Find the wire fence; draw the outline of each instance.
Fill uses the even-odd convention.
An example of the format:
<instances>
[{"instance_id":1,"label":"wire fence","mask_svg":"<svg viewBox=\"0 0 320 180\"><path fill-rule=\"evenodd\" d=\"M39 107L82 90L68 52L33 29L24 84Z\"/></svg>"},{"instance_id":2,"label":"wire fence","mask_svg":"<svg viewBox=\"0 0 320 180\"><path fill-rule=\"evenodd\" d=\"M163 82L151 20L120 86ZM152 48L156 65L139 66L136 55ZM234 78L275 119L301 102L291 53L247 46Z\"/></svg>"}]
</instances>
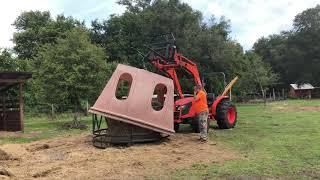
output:
<instances>
[{"instance_id":1,"label":"wire fence","mask_svg":"<svg viewBox=\"0 0 320 180\"><path fill-rule=\"evenodd\" d=\"M82 105L76 109L78 109L76 112L74 106L62 104L52 104L40 103L34 104L36 103L30 104L26 103L24 110L29 116L40 116L47 115L49 119L53 120L57 118L60 114L73 114L77 113L78 115L87 116L89 115L88 111L91 105L87 102L84 104L80 104Z\"/></svg>"},{"instance_id":2,"label":"wire fence","mask_svg":"<svg viewBox=\"0 0 320 180\"><path fill-rule=\"evenodd\" d=\"M265 92L265 99L263 96L261 92L253 92L242 95L232 94L232 101L236 103L263 103L267 102L280 101L290 99L295 99L289 96L289 90L281 89L269 89L269 90ZM36 116L45 114L51 119L55 119L57 115L64 113L68 113L70 114L75 113L75 107L71 105L59 104L50 104L38 103L28 104L28 102L27 101L25 107L25 111L28 115L32 116ZM84 116L86 116L90 115L88 112L89 108L93 105L86 101L84 101L78 109L78 113L79 113ZM312 98L320 98L320 89L315 89L312 93Z\"/></svg>"}]
</instances>

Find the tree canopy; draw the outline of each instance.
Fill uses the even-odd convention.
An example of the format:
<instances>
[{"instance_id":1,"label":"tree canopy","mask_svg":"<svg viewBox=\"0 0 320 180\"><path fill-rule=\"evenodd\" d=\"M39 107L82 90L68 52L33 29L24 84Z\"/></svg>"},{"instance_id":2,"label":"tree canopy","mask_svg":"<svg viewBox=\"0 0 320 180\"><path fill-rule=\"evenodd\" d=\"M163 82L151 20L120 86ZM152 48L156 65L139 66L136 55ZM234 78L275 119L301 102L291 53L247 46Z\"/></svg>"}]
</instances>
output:
<instances>
[{"instance_id":1,"label":"tree canopy","mask_svg":"<svg viewBox=\"0 0 320 180\"><path fill-rule=\"evenodd\" d=\"M17 61L16 59L12 57L12 52L11 54L10 50L6 49L0 49L0 71L17 71L19 66L18 67Z\"/></svg>"},{"instance_id":2,"label":"tree canopy","mask_svg":"<svg viewBox=\"0 0 320 180\"><path fill-rule=\"evenodd\" d=\"M63 33L70 30L75 27L83 27L85 24L71 17L66 17L63 15L59 15L54 19L51 18L50 12L46 11L42 12L38 11L31 11L27 12L23 12L20 16L19 15L13 24L17 31L13 37L13 41L15 45L14 48L15 52L17 53L19 58L24 59L28 59L32 58L37 52L37 48L47 43L55 43L57 38L61 37Z\"/></svg>"},{"instance_id":3,"label":"tree canopy","mask_svg":"<svg viewBox=\"0 0 320 180\"><path fill-rule=\"evenodd\" d=\"M35 75L39 80L44 90L44 97L47 102L54 104L63 104L68 105L68 103L72 103L76 109L80 107L81 100L90 100L92 103L98 95L106 80L106 74L109 70L105 60L105 55L102 48L96 46L90 43L90 40L87 32L80 28L75 28L65 34L66 38L58 38L55 45L46 44L40 47L37 55L34 60L33 67L39 69Z\"/></svg>"},{"instance_id":4,"label":"tree canopy","mask_svg":"<svg viewBox=\"0 0 320 180\"><path fill-rule=\"evenodd\" d=\"M158 0L153 2L141 0L137 1L124 0L119 3L128 7L125 13L119 16L112 16L108 19L103 21L93 21L92 26L90 30L91 34L91 38L94 43L103 47L108 57L108 62L117 61L124 62L137 67L143 67L142 59L135 50L145 53L149 50L144 47L144 44L149 44L155 36L168 33L173 33L176 38L178 50L185 56L189 58L198 64L200 72L204 76L213 72L224 72L227 76L227 80L232 79L235 75L239 74L238 69L245 59L243 50L240 44L230 38L230 22L224 17L218 18L212 17L206 24L203 20L201 12L192 9L188 4L175 0ZM152 66L147 69L152 71Z\"/></svg>"},{"instance_id":5,"label":"tree canopy","mask_svg":"<svg viewBox=\"0 0 320 180\"><path fill-rule=\"evenodd\" d=\"M208 79L207 88L211 89L216 93L220 93L224 85L219 73L223 72L229 81L236 75L240 75L241 82L234 89L235 94L243 94L254 91L259 91L277 80L277 76L274 72L279 70L275 68L276 60L272 59L275 53L280 57L284 55L280 52L268 52L264 47L271 46L268 38L260 41L265 43L256 43L254 52L244 53L242 46L230 37L230 21L225 17L212 17L208 20L204 21L202 13L193 9L187 4L177 0L120 0L119 3L127 8L122 15L112 15L101 20L91 21L91 27L86 27L83 21L61 15L54 17L48 11L30 11L21 13L13 24L16 29L13 39L14 45L13 49L14 55L9 51L1 51L0 56L1 63L8 69L20 69L33 72L33 80L28 84L26 96L27 105L33 107L39 104L57 104L62 111L72 108L77 110L83 100L93 103L102 87L110 76L117 63L124 63L140 68L145 67L138 52L145 53L149 50L143 46L152 41L157 34L173 33L176 38L176 42L179 52L197 63L201 75ZM285 38L281 36L280 40L273 42L276 44L283 41L288 41L292 33L287 33ZM188 78L184 77L180 81L189 82ZM185 89L191 83L182 83ZM146 70L154 71L150 64Z\"/></svg>"},{"instance_id":6,"label":"tree canopy","mask_svg":"<svg viewBox=\"0 0 320 180\"><path fill-rule=\"evenodd\" d=\"M320 78L316 78L320 76L320 57L319 53L320 49L320 4L315 7L308 9L295 16L293 23L293 27L290 31L286 31L279 34L271 35L266 38L264 37L259 39L254 45L253 50L262 57L263 61L270 63L274 71L280 73L280 82L284 84L295 83L311 83L317 86L320 84Z\"/></svg>"}]
</instances>

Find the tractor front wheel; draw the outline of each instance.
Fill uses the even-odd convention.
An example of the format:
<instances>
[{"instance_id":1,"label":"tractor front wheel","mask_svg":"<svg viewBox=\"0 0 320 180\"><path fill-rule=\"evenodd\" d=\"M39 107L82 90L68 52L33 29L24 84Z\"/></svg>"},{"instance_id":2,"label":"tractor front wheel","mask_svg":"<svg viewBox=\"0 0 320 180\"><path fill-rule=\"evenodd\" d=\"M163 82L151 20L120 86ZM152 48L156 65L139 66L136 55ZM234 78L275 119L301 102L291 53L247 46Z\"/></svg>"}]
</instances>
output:
<instances>
[{"instance_id":1,"label":"tractor front wheel","mask_svg":"<svg viewBox=\"0 0 320 180\"><path fill-rule=\"evenodd\" d=\"M174 123L174 129L176 133L179 131L180 125L179 123Z\"/></svg>"},{"instance_id":2,"label":"tractor front wheel","mask_svg":"<svg viewBox=\"0 0 320 180\"><path fill-rule=\"evenodd\" d=\"M200 133L199 124L198 118L196 117L192 119L190 125L194 133Z\"/></svg>"},{"instance_id":3,"label":"tractor front wheel","mask_svg":"<svg viewBox=\"0 0 320 180\"><path fill-rule=\"evenodd\" d=\"M227 129L235 127L237 120L237 111L235 106L227 99L223 99L218 105L216 111L216 117L217 123L220 129Z\"/></svg>"}]
</instances>

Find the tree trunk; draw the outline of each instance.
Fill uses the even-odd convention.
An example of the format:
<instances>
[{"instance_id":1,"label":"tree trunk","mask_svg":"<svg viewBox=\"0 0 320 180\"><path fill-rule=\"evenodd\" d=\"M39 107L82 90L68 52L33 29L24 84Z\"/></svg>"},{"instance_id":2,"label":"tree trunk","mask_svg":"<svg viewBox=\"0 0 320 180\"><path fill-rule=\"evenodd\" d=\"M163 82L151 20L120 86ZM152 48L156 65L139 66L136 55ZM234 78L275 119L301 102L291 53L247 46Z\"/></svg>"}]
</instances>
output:
<instances>
[{"instance_id":1,"label":"tree trunk","mask_svg":"<svg viewBox=\"0 0 320 180\"><path fill-rule=\"evenodd\" d=\"M55 117L54 106L55 105L51 104L51 120L54 120Z\"/></svg>"},{"instance_id":2,"label":"tree trunk","mask_svg":"<svg viewBox=\"0 0 320 180\"><path fill-rule=\"evenodd\" d=\"M87 99L86 103L86 107L85 116L88 116L89 104Z\"/></svg>"},{"instance_id":3,"label":"tree trunk","mask_svg":"<svg viewBox=\"0 0 320 180\"><path fill-rule=\"evenodd\" d=\"M274 102L276 99L275 91L273 87L273 98Z\"/></svg>"},{"instance_id":4,"label":"tree trunk","mask_svg":"<svg viewBox=\"0 0 320 180\"><path fill-rule=\"evenodd\" d=\"M262 94L262 95L264 102L265 106L266 105L266 101L267 102L265 90L263 88L261 84L260 83L260 87Z\"/></svg>"},{"instance_id":5,"label":"tree trunk","mask_svg":"<svg viewBox=\"0 0 320 180\"><path fill-rule=\"evenodd\" d=\"M78 110L79 112L78 104L76 101L75 105L74 114L73 125L74 127L78 127L79 125L79 114Z\"/></svg>"}]
</instances>

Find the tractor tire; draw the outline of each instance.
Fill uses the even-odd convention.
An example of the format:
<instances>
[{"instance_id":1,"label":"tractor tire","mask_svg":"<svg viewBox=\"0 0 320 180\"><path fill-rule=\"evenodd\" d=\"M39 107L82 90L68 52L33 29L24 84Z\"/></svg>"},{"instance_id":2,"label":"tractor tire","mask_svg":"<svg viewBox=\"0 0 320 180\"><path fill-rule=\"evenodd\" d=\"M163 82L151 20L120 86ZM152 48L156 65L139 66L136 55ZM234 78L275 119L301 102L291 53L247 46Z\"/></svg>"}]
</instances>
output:
<instances>
[{"instance_id":1,"label":"tractor tire","mask_svg":"<svg viewBox=\"0 0 320 180\"><path fill-rule=\"evenodd\" d=\"M220 129L227 129L234 128L236 124L237 120L237 111L235 106L227 99L223 99L218 105L216 111L216 117L217 123Z\"/></svg>"},{"instance_id":2,"label":"tractor tire","mask_svg":"<svg viewBox=\"0 0 320 180\"><path fill-rule=\"evenodd\" d=\"M174 123L174 129L176 133L180 131L179 130L180 124L178 123Z\"/></svg>"},{"instance_id":3,"label":"tractor tire","mask_svg":"<svg viewBox=\"0 0 320 180\"><path fill-rule=\"evenodd\" d=\"M198 122L197 118L193 118L190 124L191 127L194 133L200 133L199 120Z\"/></svg>"}]
</instances>

